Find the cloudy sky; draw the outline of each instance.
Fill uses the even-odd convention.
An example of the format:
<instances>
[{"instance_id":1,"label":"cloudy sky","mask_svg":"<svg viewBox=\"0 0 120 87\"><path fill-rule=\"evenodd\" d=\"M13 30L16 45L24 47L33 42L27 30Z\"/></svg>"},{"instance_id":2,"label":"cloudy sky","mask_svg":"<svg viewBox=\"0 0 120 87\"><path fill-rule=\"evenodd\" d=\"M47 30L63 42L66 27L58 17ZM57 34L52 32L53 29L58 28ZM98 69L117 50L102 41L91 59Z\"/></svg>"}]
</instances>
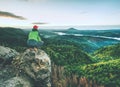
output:
<instances>
[{"instance_id":1,"label":"cloudy sky","mask_svg":"<svg viewBox=\"0 0 120 87\"><path fill-rule=\"evenodd\" d=\"M25 27L30 27L34 25L35 24L39 25L41 27L60 26L100 26L119 26L120 24L120 0L0 0L0 27L20 27L24 28Z\"/></svg>"}]
</instances>

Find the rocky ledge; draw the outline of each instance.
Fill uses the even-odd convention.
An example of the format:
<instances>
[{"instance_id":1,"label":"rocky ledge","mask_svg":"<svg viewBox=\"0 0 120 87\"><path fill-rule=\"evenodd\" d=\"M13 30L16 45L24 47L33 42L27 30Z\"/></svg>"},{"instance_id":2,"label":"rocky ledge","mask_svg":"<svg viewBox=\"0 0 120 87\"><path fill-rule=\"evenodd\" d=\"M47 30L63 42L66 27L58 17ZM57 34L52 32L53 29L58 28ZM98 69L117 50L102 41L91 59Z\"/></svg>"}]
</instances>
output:
<instances>
[{"instance_id":1,"label":"rocky ledge","mask_svg":"<svg viewBox=\"0 0 120 87\"><path fill-rule=\"evenodd\" d=\"M24 52L23 53L19 53L14 50L7 47L0 46L0 61L1 59L0 63L1 67L0 74L0 87L51 87L51 63L50 58L43 50L39 49L37 50L39 51L36 51L28 49Z\"/></svg>"}]
</instances>

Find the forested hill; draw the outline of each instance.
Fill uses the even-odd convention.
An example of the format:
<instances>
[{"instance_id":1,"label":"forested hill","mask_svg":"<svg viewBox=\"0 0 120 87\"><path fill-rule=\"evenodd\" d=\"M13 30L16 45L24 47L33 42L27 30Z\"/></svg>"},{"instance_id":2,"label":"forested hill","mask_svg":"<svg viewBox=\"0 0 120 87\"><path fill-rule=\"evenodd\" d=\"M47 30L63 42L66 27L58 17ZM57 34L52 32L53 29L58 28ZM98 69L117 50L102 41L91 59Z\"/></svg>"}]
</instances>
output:
<instances>
[{"instance_id":1,"label":"forested hill","mask_svg":"<svg viewBox=\"0 0 120 87\"><path fill-rule=\"evenodd\" d=\"M75 34L80 34L89 35L100 36L113 37L120 37L120 29L115 29L101 30L88 30L90 29L86 30L80 30L72 28L62 31L61 32L72 34L77 33Z\"/></svg>"},{"instance_id":2,"label":"forested hill","mask_svg":"<svg viewBox=\"0 0 120 87\"><path fill-rule=\"evenodd\" d=\"M27 36L23 30L21 29L14 28L6 27L5 28L1 27L0 28L0 44L5 45L10 44L8 45L17 46L24 46L26 43Z\"/></svg>"},{"instance_id":3,"label":"forested hill","mask_svg":"<svg viewBox=\"0 0 120 87\"><path fill-rule=\"evenodd\" d=\"M78 48L74 46L70 45L50 45L46 47L45 48L44 50L49 54L52 59L51 58L52 62L53 62L57 65L65 66L66 65L81 65L93 63L90 56L86 53L82 51Z\"/></svg>"},{"instance_id":4,"label":"forested hill","mask_svg":"<svg viewBox=\"0 0 120 87\"><path fill-rule=\"evenodd\" d=\"M108 60L119 59L120 57L120 43L118 44L113 45L102 47L104 48L101 48L96 51L95 51L93 55L96 60L99 61L104 61Z\"/></svg>"}]
</instances>

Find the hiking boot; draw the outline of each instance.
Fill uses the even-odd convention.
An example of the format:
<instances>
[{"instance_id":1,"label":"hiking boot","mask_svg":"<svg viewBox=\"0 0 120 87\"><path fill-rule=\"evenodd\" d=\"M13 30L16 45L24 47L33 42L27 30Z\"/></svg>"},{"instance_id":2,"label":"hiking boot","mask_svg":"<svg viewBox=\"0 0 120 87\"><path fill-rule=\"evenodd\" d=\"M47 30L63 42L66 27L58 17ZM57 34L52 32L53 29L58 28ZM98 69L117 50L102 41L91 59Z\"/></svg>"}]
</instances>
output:
<instances>
[{"instance_id":1,"label":"hiking boot","mask_svg":"<svg viewBox=\"0 0 120 87\"><path fill-rule=\"evenodd\" d=\"M35 49L33 50L37 52L39 50L37 48L33 48Z\"/></svg>"}]
</instances>

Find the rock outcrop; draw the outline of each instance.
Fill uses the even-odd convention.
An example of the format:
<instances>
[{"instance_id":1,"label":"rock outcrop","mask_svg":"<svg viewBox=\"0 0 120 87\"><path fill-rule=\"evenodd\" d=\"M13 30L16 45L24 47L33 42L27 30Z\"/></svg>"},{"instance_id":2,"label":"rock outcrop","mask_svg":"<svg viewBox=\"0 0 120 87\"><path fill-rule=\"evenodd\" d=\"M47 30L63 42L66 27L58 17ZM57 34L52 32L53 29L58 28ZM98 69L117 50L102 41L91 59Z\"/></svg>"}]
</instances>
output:
<instances>
[{"instance_id":1,"label":"rock outcrop","mask_svg":"<svg viewBox=\"0 0 120 87\"><path fill-rule=\"evenodd\" d=\"M16 51L7 47L0 46L0 64L1 66L6 62L8 61L10 63L14 57L15 57L20 54Z\"/></svg>"},{"instance_id":2,"label":"rock outcrop","mask_svg":"<svg viewBox=\"0 0 120 87\"><path fill-rule=\"evenodd\" d=\"M0 87L32 87L32 85L29 81L24 78L18 77L14 77L10 79L5 81L1 84L0 83Z\"/></svg>"},{"instance_id":3,"label":"rock outcrop","mask_svg":"<svg viewBox=\"0 0 120 87\"><path fill-rule=\"evenodd\" d=\"M22 85L19 87L51 87L51 62L49 56L42 50L38 49L38 51L34 51L34 50L27 49L26 51L16 57L15 55L12 62L13 63L9 66L12 66L10 70L11 74L8 74L14 77L7 79L2 82L3 83L2 86L0 81L0 87L8 87L10 86L6 86L9 85L14 84L14 85L9 87L17 87L15 86L17 85ZM1 71L0 72L1 74L0 76L3 76L2 75L2 72L3 74L4 76L4 72L3 72L2 71L6 70L5 69L5 68ZM12 75L13 72L16 75ZM24 83L25 79L27 83ZM2 56L3 58L5 57L3 56ZM3 77L1 77L0 78L1 79ZM3 53L4 55L4 52ZM8 71L8 68L7 69Z\"/></svg>"}]
</instances>

